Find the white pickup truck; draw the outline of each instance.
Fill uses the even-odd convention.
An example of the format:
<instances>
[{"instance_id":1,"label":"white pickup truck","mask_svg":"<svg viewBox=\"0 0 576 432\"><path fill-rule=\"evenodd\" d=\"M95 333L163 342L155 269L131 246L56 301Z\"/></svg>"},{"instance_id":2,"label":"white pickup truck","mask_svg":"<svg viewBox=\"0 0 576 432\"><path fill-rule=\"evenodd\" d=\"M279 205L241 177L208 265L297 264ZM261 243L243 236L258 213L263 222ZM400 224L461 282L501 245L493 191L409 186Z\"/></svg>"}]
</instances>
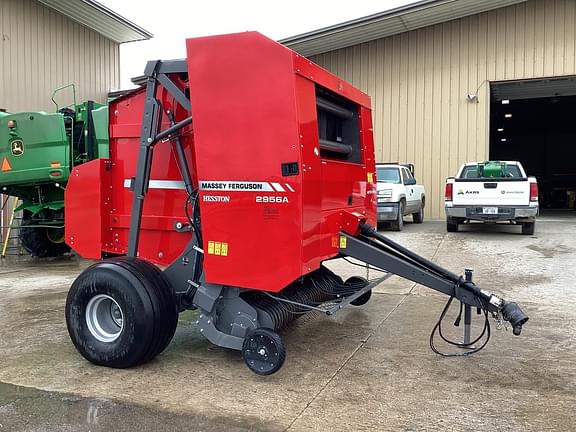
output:
<instances>
[{"instance_id":1,"label":"white pickup truck","mask_svg":"<svg viewBox=\"0 0 576 432\"><path fill-rule=\"evenodd\" d=\"M455 177L448 177L445 192L445 208L447 219L447 232L457 232L460 224L467 223L471 221L493 222L508 221L522 226L522 234L529 235L534 233L536 216L538 212L538 188L536 178L527 176L521 164L515 161L496 162L477 162L463 164Z\"/></svg>"},{"instance_id":2,"label":"white pickup truck","mask_svg":"<svg viewBox=\"0 0 576 432\"><path fill-rule=\"evenodd\" d=\"M422 223L424 219L425 195L425 190L423 185L418 185L413 174L413 165L409 164L403 165L395 163L380 163L376 165L377 191L377 217L378 223L385 222L390 222L391 228L398 231L402 230L403 226L403 217L411 213L414 223Z\"/></svg>"}]
</instances>

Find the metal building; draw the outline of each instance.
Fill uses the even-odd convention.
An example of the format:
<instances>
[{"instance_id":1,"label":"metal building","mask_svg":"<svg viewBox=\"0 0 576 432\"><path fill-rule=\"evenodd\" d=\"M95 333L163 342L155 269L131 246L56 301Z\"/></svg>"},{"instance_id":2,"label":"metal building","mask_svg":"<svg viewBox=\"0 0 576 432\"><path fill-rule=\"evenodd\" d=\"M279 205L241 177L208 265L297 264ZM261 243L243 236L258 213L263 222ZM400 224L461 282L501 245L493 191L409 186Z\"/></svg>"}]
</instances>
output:
<instances>
[{"instance_id":1,"label":"metal building","mask_svg":"<svg viewBox=\"0 0 576 432\"><path fill-rule=\"evenodd\" d=\"M427 188L427 217L443 218L443 190L445 178L455 174L461 162L491 159L522 161L530 174L538 177L541 189L541 202L544 207L573 208L576 191L576 123L571 119L576 107L576 0L424 0L407 6L288 38L281 42L358 86L372 96L377 159L381 161L394 161L415 163L417 177Z\"/></svg>"},{"instance_id":2,"label":"metal building","mask_svg":"<svg viewBox=\"0 0 576 432\"><path fill-rule=\"evenodd\" d=\"M0 0L0 108L13 112L24 111L54 110L54 106L50 99L52 90L71 83L75 83L78 100L91 99L98 102L106 102L108 91L119 88L120 82L119 45L123 43L152 38L151 34L95 1L87 0Z\"/></svg>"},{"instance_id":3,"label":"metal building","mask_svg":"<svg viewBox=\"0 0 576 432\"><path fill-rule=\"evenodd\" d=\"M97 102L106 102L108 92L120 86L120 69L119 48L122 43L152 38L152 34L136 25L109 9L92 0L0 0L0 108L10 112L33 111L55 111L55 106L51 100L52 92L59 87L74 83L77 101L92 99ZM73 103L72 92L69 88L60 94L57 102L66 105ZM9 220L9 210L7 206L0 213L0 226L6 226ZM0 229L0 240L7 231ZM0 208L5 200L0 194Z\"/></svg>"}]
</instances>

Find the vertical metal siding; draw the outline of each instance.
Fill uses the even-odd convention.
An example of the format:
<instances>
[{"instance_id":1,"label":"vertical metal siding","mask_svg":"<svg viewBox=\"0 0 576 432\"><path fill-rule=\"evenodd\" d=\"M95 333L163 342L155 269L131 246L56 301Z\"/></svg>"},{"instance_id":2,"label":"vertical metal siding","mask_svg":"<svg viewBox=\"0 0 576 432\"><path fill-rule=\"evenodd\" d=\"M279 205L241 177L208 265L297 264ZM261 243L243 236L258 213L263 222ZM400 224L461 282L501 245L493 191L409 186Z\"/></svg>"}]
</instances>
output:
<instances>
[{"instance_id":1,"label":"vertical metal siding","mask_svg":"<svg viewBox=\"0 0 576 432\"><path fill-rule=\"evenodd\" d=\"M411 162L415 164L417 178L425 185L427 192L427 217L443 218L443 189L446 176L454 175L461 163L473 160L482 160L488 157L489 81L547 77L576 74L576 0L531 0L527 2L334 51L311 57L314 61L353 83L372 96L377 161ZM466 94L478 93L479 104L467 102Z\"/></svg>"},{"instance_id":2,"label":"vertical metal siding","mask_svg":"<svg viewBox=\"0 0 576 432\"><path fill-rule=\"evenodd\" d=\"M53 90L73 82L76 87L76 96L78 101L90 99L99 102L106 102L108 91L118 88L120 80L119 45L96 32L73 21L34 0L0 0L0 107L12 112L25 111L54 111L55 107L50 99ZM0 215L0 226L8 224L9 212L6 207ZM72 102L70 93L62 95L62 102L68 104ZM6 231L0 228L0 240ZM0 194L0 207L5 197Z\"/></svg>"},{"instance_id":3,"label":"vertical metal siding","mask_svg":"<svg viewBox=\"0 0 576 432\"><path fill-rule=\"evenodd\" d=\"M55 110L50 98L54 89L73 82L76 87L78 101L89 99L105 103L108 91L118 88L120 80L119 61L119 45L96 32L73 21L34 0L0 0L0 107L12 112L22 111Z\"/></svg>"}]
</instances>

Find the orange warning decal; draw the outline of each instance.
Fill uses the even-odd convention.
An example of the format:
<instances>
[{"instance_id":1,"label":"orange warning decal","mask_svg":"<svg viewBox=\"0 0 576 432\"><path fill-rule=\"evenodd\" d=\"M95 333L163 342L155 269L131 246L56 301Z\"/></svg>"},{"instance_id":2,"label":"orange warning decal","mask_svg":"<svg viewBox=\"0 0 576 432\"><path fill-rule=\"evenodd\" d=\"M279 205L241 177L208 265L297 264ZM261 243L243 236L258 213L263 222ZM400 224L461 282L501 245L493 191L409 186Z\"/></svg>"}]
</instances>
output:
<instances>
[{"instance_id":1,"label":"orange warning decal","mask_svg":"<svg viewBox=\"0 0 576 432\"><path fill-rule=\"evenodd\" d=\"M5 172L8 171L12 170L12 168L7 158L8 157L4 157L2 164L1 171Z\"/></svg>"}]
</instances>

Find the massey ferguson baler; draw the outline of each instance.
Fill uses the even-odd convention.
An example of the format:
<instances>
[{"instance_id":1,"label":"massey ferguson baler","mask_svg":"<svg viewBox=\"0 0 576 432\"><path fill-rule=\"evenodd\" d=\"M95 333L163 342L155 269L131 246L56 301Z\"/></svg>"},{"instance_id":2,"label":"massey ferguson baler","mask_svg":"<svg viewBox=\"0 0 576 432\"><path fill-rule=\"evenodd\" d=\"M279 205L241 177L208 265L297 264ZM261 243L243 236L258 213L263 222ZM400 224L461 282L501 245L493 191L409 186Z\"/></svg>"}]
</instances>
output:
<instances>
[{"instance_id":1,"label":"massey ferguson baler","mask_svg":"<svg viewBox=\"0 0 576 432\"><path fill-rule=\"evenodd\" d=\"M123 368L146 362L162 351L172 340L180 311L196 309L199 332L216 345L241 351L247 366L257 374L272 374L281 367L287 354L279 332L300 315L312 310L331 315L350 304L358 306L368 302L372 288L393 273L447 294L450 298L441 318L454 298L460 301L465 312L464 348L479 343L469 338L471 307L484 311L486 323L481 336L489 336L488 315L509 322L518 336L527 318L519 307L475 286L468 271L462 278L398 245L375 231L376 185L370 97L283 46L254 32L236 34L187 40L187 60L150 61L145 69L146 85L110 104L110 158L91 161L73 170L66 192L66 238L69 245L85 258L111 257L89 267L74 282L67 298L66 317L71 339L82 355L95 364ZM383 276L371 281L355 276L346 281L323 265L328 260L349 256L385 272Z\"/></svg>"}]
</instances>

